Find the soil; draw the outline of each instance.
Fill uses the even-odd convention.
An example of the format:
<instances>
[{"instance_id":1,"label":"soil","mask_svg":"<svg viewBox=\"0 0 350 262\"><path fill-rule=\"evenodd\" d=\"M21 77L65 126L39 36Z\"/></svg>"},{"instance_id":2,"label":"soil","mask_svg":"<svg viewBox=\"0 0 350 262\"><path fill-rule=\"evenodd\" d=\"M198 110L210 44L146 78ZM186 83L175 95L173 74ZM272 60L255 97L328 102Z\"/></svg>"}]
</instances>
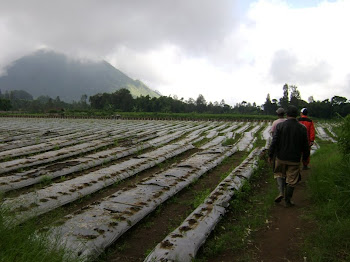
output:
<instances>
[{"instance_id":1,"label":"soil","mask_svg":"<svg viewBox=\"0 0 350 262\"><path fill-rule=\"evenodd\" d=\"M287 209L282 201L272 207L269 220L264 227L255 232L250 245L240 254L228 250L213 258L207 261L218 262L241 261L279 262L286 261L292 262L308 261L302 252L302 245L305 234L309 233L312 229L313 225L302 217L305 211L310 205L307 195L305 182L309 171L304 171L302 180L295 189L293 199L295 206ZM158 243L163 240L166 235L176 227L178 222L183 220L191 211L192 207L185 204L187 200L193 198L196 191L205 188L210 188L210 184L217 185L218 174L228 170L229 165L224 165L219 168L215 169L193 186L192 190L187 190L176 197L176 200L165 204L154 214L145 219L142 223L129 231L114 244L98 261L106 261L113 262L126 261L130 262L135 261L143 261L147 253ZM262 192L264 189L264 179L259 186ZM251 260L245 259L248 253Z\"/></svg>"},{"instance_id":2,"label":"soil","mask_svg":"<svg viewBox=\"0 0 350 262\"><path fill-rule=\"evenodd\" d=\"M186 189L181 191L178 195L161 205L159 209L151 214L127 232L108 249L105 254L100 257L98 261L119 262L129 262L144 261L147 254L150 251L181 223L193 210L191 203L198 193L197 192L205 190L211 191L216 187L220 180L222 174L229 171L233 166L237 166L241 161L243 154L242 152L238 152L228 159L229 160L210 171L202 177L193 185Z\"/></svg>"},{"instance_id":3,"label":"soil","mask_svg":"<svg viewBox=\"0 0 350 262\"><path fill-rule=\"evenodd\" d=\"M280 203L274 204L270 212L268 221L265 226L261 228L253 234L252 240L246 249L239 253L228 250L222 253L213 259L207 261L214 262L249 261L260 262L305 262L309 260L303 253L302 247L305 236L311 232L315 225L302 217L310 207L310 202L307 194L306 181L309 171L305 170L302 174L302 181L299 182L294 190L293 199L292 199L296 206L285 208L283 199ZM261 183L262 188L258 194L264 193L263 183ZM248 256L250 259L246 260Z\"/></svg>"},{"instance_id":4,"label":"soil","mask_svg":"<svg viewBox=\"0 0 350 262\"><path fill-rule=\"evenodd\" d=\"M304 213L310 206L310 202L308 199L305 181L309 171L303 171L303 179L296 187L293 196L293 200L296 206L289 208L284 207L282 200L280 204L276 204L272 210L271 215L270 222L267 227L260 230L257 234L255 240L255 245L258 250L257 255L257 261L268 261L272 262L291 261L307 261L307 257L305 257L302 251L302 247L304 235L308 233L312 230L313 224L302 217Z\"/></svg>"}]
</instances>

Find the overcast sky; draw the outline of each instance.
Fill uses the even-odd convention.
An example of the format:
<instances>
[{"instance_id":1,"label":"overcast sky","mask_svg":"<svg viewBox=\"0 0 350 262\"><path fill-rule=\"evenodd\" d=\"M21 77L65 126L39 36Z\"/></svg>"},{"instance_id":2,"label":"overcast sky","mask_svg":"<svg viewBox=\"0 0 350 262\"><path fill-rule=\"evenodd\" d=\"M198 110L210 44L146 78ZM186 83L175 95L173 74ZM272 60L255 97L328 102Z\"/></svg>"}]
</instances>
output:
<instances>
[{"instance_id":1,"label":"overcast sky","mask_svg":"<svg viewBox=\"0 0 350 262\"><path fill-rule=\"evenodd\" d=\"M139 79L151 88L159 91L164 95L175 95L186 100L190 97L196 99L201 93L208 102L225 100L230 105L244 101L263 104L269 92L271 99L282 97L282 88L285 83L298 86L302 99L307 100L311 95L316 100L323 100L338 95L350 99L350 37L348 28L350 24L350 0L260 0L256 1L240 0L62 0L0 0L0 73L6 73L5 67L15 60L40 48L46 48L84 59L104 59L134 79Z\"/></svg>"}]
</instances>

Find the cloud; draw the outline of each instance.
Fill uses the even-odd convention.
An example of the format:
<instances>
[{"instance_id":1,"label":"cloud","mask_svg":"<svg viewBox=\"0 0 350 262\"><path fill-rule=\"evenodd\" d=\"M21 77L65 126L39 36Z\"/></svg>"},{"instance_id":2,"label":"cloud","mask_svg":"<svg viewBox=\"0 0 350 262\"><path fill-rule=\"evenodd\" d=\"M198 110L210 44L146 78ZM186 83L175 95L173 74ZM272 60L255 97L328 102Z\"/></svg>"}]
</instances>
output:
<instances>
[{"instance_id":1,"label":"cloud","mask_svg":"<svg viewBox=\"0 0 350 262\"><path fill-rule=\"evenodd\" d=\"M331 67L327 62L323 61L316 62L313 64L303 64L299 61L297 56L285 50L278 50L274 55L272 59L270 72L272 76L273 82L280 83L284 81L287 83L294 83L307 84L327 82L329 80Z\"/></svg>"},{"instance_id":2,"label":"cloud","mask_svg":"<svg viewBox=\"0 0 350 262\"><path fill-rule=\"evenodd\" d=\"M165 96L169 93L167 87L175 87L173 81L186 77L190 77L190 72L197 70L187 67L187 73L182 70L184 64L194 64L190 61L205 60L208 55L219 61L227 57L225 53L217 56L218 47L227 37L238 22L234 15L236 2L231 0L223 0L219 2L208 0L186 0L172 1L168 0L130 1L123 0L115 1L80 0L74 1L57 1L35 0L31 1L5 0L0 2L0 34L2 39L6 39L1 47L3 58L0 54L0 68L4 68L8 63L40 47L44 47L82 58L105 59L130 76L142 80L152 88L164 91ZM176 92L180 97L183 88L178 86ZM188 85L182 86L185 90Z\"/></svg>"},{"instance_id":3,"label":"cloud","mask_svg":"<svg viewBox=\"0 0 350 262\"><path fill-rule=\"evenodd\" d=\"M231 29L235 22L233 15L235 1L224 0L219 2L215 2L208 0L185 0L173 1L169 0L129 1L124 0L114 1L81 0L71 1L67 0L57 1L36 0L32 1L5 0L0 2L0 13L3 22L10 31L22 36L22 38L32 40L38 44L44 44L55 49L92 53L103 56L110 53L113 49L125 46L139 52L157 48L167 44L177 45L192 54L200 54L214 48L226 35Z\"/></svg>"},{"instance_id":4,"label":"cloud","mask_svg":"<svg viewBox=\"0 0 350 262\"><path fill-rule=\"evenodd\" d=\"M35 0L30 1L10 0L1 0L0 7L0 71L10 62L40 47L45 47L74 56L106 60L131 77L143 81L150 87L158 90L164 95L176 95L185 99L203 94L207 101L219 101L223 99L232 105L243 100L263 104L268 92L272 98L281 98L283 83L297 85L303 99L313 95L316 100L329 98L335 95L350 97L347 76L350 72L350 54L348 50L350 43L347 26L350 22L350 1L340 0L331 2L323 1L312 1L313 5L303 6L303 1L296 7L290 4L296 1L282 0L236 1L228 0L213 1L209 0L161 0L136 1L120 0L115 1L109 0L102 1L94 0L57 1Z\"/></svg>"},{"instance_id":5,"label":"cloud","mask_svg":"<svg viewBox=\"0 0 350 262\"><path fill-rule=\"evenodd\" d=\"M350 43L350 37L345 33L350 22L350 18L347 14L350 10L350 2L341 0L332 2L320 1L311 7L293 8L288 1L268 0L259 0L252 5L247 14L247 20L242 22L241 26L243 34L247 44L246 48L247 57L251 57L254 64L253 68L256 76L260 76L259 80L261 85L265 86L266 93L270 93L272 97L280 97L283 84L285 83L297 85L303 98L313 95L315 99L323 99L332 97L336 91L345 95L350 96L350 90L344 88L345 76L350 72L350 53L346 50Z\"/></svg>"}]
</instances>

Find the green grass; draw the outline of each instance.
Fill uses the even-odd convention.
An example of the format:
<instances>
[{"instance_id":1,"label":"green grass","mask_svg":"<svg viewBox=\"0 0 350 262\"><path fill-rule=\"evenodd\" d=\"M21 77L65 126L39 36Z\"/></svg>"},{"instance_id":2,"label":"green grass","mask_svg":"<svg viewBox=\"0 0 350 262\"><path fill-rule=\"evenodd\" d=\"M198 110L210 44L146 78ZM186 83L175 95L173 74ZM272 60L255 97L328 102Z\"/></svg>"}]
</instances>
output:
<instances>
[{"instance_id":1,"label":"green grass","mask_svg":"<svg viewBox=\"0 0 350 262\"><path fill-rule=\"evenodd\" d=\"M229 138L225 139L222 143L222 146L234 145L237 141L237 138Z\"/></svg>"},{"instance_id":2,"label":"green grass","mask_svg":"<svg viewBox=\"0 0 350 262\"><path fill-rule=\"evenodd\" d=\"M52 178L46 175L45 175L41 177L39 182L41 185L42 186L46 186L52 184L53 180L52 182Z\"/></svg>"},{"instance_id":3,"label":"green grass","mask_svg":"<svg viewBox=\"0 0 350 262\"><path fill-rule=\"evenodd\" d=\"M252 120L274 120L276 117L273 115L259 115L237 114L233 113L227 114L221 114L199 113L172 113L150 112L116 112L109 110L104 111L91 109L82 111L76 110L67 110L64 115L66 117L91 117L95 118L108 117L112 117L116 114L120 115L122 119L154 119L177 120L220 120L229 121ZM41 117L48 117L57 116L57 114L43 113L25 113L21 112L17 113L5 112L1 112L0 116L18 116L27 117L25 116L34 117L32 116Z\"/></svg>"},{"instance_id":4,"label":"green grass","mask_svg":"<svg viewBox=\"0 0 350 262\"><path fill-rule=\"evenodd\" d=\"M270 169L264 160L261 160L250 181L247 181L243 186L240 191L236 193L231 201L228 213L224 216L223 220L219 223L198 254L197 258L194 261L200 262L205 261L209 261L223 252L230 250L234 253L240 254L239 257L240 261L254 261L252 252L244 252L252 241L252 233L263 225L264 225L268 218L270 209L273 205L273 200L277 192L277 188ZM256 192L260 190L256 186L261 178L262 179L269 184L265 192ZM266 178L261 176L267 174Z\"/></svg>"},{"instance_id":5,"label":"green grass","mask_svg":"<svg viewBox=\"0 0 350 262\"><path fill-rule=\"evenodd\" d=\"M327 143L323 143L320 148L311 159L312 169L307 183L313 205L309 218L316 223L316 228L312 234L306 238L305 251L309 261L350 261L350 178L349 174L350 166L350 161L349 157L344 157L339 151L336 144Z\"/></svg>"},{"instance_id":6,"label":"green grass","mask_svg":"<svg viewBox=\"0 0 350 262\"><path fill-rule=\"evenodd\" d=\"M210 141L212 139L209 139L205 137L204 138L195 143L192 144L197 148L198 148Z\"/></svg>"},{"instance_id":7,"label":"green grass","mask_svg":"<svg viewBox=\"0 0 350 262\"><path fill-rule=\"evenodd\" d=\"M267 140L263 139L262 135L262 131L266 128L266 124L265 124L256 132L255 137L257 138L255 142L254 141L254 145L253 148L260 147L264 147L266 143L266 141Z\"/></svg>"},{"instance_id":8,"label":"green grass","mask_svg":"<svg viewBox=\"0 0 350 262\"><path fill-rule=\"evenodd\" d=\"M196 193L193 200L192 199L191 204L194 209L198 207L199 205L203 203L206 198L210 195L211 191L212 190L208 188L201 191L196 191Z\"/></svg>"},{"instance_id":9,"label":"green grass","mask_svg":"<svg viewBox=\"0 0 350 262\"><path fill-rule=\"evenodd\" d=\"M5 216L8 220L5 210L0 210L0 261L3 262L44 262L48 261L53 262L67 261L76 262L81 261L81 259L76 259L61 247L57 243L49 242L47 233L36 234L36 229L35 222L27 223L16 227L6 226L8 224L7 219L5 222Z\"/></svg>"},{"instance_id":10,"label":"green grass","mask_svg":"<svg viewBox=\"0 0 350 262\"><path fill-rule=\"evenodd\" d=\"M227 146L236 144L241 138L242 137L242 133L238 134L237 132L233 138L229 138L225 139L222 143L222 146Z\"/></svg>"}]
</instances>

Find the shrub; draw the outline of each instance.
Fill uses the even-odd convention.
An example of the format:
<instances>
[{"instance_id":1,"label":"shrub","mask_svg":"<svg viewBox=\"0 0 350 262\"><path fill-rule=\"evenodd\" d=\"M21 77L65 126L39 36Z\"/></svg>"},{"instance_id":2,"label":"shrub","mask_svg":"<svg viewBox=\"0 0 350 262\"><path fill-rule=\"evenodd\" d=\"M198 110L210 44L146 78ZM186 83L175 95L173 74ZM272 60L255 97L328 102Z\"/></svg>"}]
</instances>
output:
<instances>
[{"instance_id":1,"label":"shrub","mask_svg":"<svg viewBox=\"0 0 350 262\"><path fill-rule=\"evenodd\" d=\"M338 143L340 150L345 156L349 156L350 154L350 115L348 115L344 120L340 128Z\"/></svg>"}]
</instances>

